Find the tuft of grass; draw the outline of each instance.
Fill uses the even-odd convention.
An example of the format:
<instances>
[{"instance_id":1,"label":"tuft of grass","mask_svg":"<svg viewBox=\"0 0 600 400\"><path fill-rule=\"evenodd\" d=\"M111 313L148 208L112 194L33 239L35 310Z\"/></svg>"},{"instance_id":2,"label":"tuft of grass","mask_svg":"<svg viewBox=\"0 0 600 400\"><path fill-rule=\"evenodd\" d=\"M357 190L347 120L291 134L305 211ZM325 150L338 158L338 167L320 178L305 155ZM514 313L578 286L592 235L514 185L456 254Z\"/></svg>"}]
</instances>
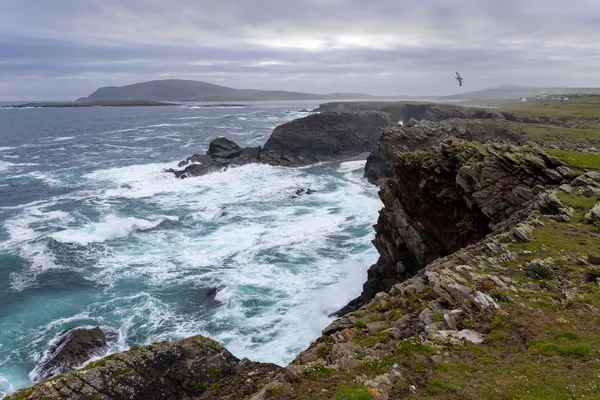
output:
<instances>
[{"instance_id":1,"label":"tuft of grass","mask_svg":"<svg viewBox=\"0 0 600 400\"><path fill-rule=\"evenodd\" d=\"M325 365L321 364L316 364L311 368L306 371L306 374L314 378L320 379L324 379L329 377L335 374L337 372L334 370L326 367Z\"/></svg>"},{"instance_id":2,"label":"tuft of grass","mask_svg":"<svg viewBox=\"0 0 600 400\"><path fill-rule=\"evenodd\" d=\"M439 379L432 379L428 384L426 389L428 394L433 395L447 395L453 392L457 392L457 387L454 385L443 381Z\"/></svg>"},{"instance_id":3,"label":"tuft of grass","mask_svg":"<svg viewBox=\"0 0 600 400\"><path fill-rule=\"evenodd\" d=\"M375 397L374 393L373 393L366 388L362 387L353 387L346 385L340 385L336 394L335 400L370 400Z\"/></svg>"},{"instance_id":4,"label":"tuft of grass","mask_svg":"<svg viewBox=\"0 0 600 400\"><path fill-rule=\"evenodd\" d=\"M572 343L571 341L564 339L559 339L552 342L541 340L536 340L532 342L531 349L533 352L550 356L573 357L584 357L589 356L592 350L590 345L578 343Z\"/></svg>"},{"instance_id":5,"label":"tuft of grass","mask_svg":"<svg viewBox=\"0 0 600 400\"><path fill-rule=\"evenodd\" d=\"M363 320L359 319L358 318L355 322L354 326L359 329L366 329L366 324Z\"/></svg>"},{"instance_id":6,"label":"tuft of grass","mask_svg":"<svg viewBox=\"0 0 600 400\"><path fill-rule=\"evenodd\" d=\"M320 356L318 357L324 358L330 353L331 349L330 347L324 344L320 344L317 349L317 354Z\"/></svg>"}]
</instances>

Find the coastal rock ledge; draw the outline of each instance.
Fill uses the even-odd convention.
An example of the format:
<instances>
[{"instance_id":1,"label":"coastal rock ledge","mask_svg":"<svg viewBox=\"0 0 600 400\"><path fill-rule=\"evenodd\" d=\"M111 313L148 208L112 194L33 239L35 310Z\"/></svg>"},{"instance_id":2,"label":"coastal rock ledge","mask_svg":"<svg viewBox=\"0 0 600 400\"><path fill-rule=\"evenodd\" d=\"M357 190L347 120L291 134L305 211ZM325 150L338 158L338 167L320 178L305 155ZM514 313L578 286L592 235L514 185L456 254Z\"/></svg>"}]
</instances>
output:
<instances>
[{"instance_id":1,"label":"coastal rock ledge","mask_svg":"<svg viewBox=\"0 0 600 400\"><path fill-rule=\"evenodd\" d=\"M214 340L196 336L177 342L161 342L113 355L91 363L79 370L57 376L46 380L28 389L22 390L7 398L12 400L23 399L34 399L57 400L61 399L116 400L142 399L146 400L171 399L219 399L236 400L246 398L257 391L282 368L273 364L251 362L246 359L239 360Z\"/></svg>"},{"instance_id":2,"label":"coastal rock ledge","mask_svg":"<svg viewBox=\"0 0 600 400\"><path fill-rule=\"evenodd\" d=\"M177 178L185 178L202 175L232 166L239 166L251 163L261 163L277 166L295 167L333 160L348 159L364 153L364 159L377 145L382 129L391 122L386 113L374 111L370 112L331 113L315 114L277 126L263 147L249 148L242 148L227 138L218 138L212 141L206 154L196 154L179 163L181 170L169 169Z\"/></svg>"}]
</instances>

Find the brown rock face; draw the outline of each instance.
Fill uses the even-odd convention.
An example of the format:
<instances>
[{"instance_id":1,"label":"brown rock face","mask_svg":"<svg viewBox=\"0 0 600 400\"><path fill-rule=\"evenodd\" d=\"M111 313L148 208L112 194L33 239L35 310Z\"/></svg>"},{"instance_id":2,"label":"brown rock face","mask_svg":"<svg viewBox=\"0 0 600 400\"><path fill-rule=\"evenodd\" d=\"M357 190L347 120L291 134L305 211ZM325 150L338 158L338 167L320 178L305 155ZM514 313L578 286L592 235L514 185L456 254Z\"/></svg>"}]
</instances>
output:
<instances>
[{"instance_id":1,"label":"brown rock face","mask_svg":"<svg viewBox=\"0 0 600 400\"><path fill-rule=\"evenodd\" d=\"M368 270L368 281L364 284L361 299L363 304L371 300L377 292L390 290L393 285L415 275L418 270L432 262L480 240L495 230L497 225L519 210L545 187L562 184L572 173L561 161L547 155L540 150L530 149L523 150L514 146L501 144L479 144L458 139L446 139L440 146L417 152L399 154L392 179L382 179L379 193L384 205L375 228L377 236L373 242L380 255L379 261Z\"/></svg>"}]
</instances>

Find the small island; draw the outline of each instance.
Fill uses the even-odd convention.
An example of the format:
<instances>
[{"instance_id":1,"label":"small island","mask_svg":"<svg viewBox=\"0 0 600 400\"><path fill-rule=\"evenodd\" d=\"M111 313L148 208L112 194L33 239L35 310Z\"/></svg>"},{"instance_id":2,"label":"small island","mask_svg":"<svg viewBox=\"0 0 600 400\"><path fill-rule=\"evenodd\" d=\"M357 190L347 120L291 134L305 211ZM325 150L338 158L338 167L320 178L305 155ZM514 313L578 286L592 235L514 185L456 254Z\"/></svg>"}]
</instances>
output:
<instances>
[{"instance_id":1,"label":"small island","mask_svg":"<svg viewBox=\"0 0 600 400\"><path fill-rule=\"evenodd\" d=\"M175 103L141 100L128 100L126 101L101 101L79 102L32 102L23 104L2 106L2 108L71 108L78 107L76 108L85 107L130 107L153 106L176 106L180 104Z\"/></svg>"}]
</instances>

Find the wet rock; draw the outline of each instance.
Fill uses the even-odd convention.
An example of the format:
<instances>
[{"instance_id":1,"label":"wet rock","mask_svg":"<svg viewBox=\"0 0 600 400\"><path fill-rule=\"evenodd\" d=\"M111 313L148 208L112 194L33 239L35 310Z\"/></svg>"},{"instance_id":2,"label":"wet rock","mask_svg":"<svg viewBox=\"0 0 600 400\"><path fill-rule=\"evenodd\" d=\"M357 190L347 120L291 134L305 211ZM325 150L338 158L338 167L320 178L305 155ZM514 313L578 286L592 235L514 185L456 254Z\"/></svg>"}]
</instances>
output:
<instances>
[{"instance_id":1,"label":"wet rock","mask_svg":"<svg viewBox=\"0 0 600 400\"><path fill-rule=\"evenodd\" d=\"M329 317L336 318L343 316L347 314L358 310L363 304L361 296L359 296L351 301L345 306L339 310L335 312L330 314Z\"/></svg>"},{"instance_id":2,"label":"wet rock","mask_svg":"<svg viewBox=\"0 0 600 400\"><path fill-rule=\"evenodd\" d=\"M71 330L66 333L54 344L45 358L35 369L36 381L40 381L67 371L73 370L92 358L103 356L108 351L108 344L106 336L99 327L90 329L84 328L78 328Z\"/></svg>"},{"instance_id":3,"label":"wet rock","mask_svg":"<svg viewBox=\"0 0 600 400\"><path fill-rule=\"evenodd\" d=\"M241 150L241 148L234 142L224 137L220 137L210 142L208 150L206 154L210 155L214 154L225 153L229 153L235 151Z\"/></svg>"}]
</instances>

